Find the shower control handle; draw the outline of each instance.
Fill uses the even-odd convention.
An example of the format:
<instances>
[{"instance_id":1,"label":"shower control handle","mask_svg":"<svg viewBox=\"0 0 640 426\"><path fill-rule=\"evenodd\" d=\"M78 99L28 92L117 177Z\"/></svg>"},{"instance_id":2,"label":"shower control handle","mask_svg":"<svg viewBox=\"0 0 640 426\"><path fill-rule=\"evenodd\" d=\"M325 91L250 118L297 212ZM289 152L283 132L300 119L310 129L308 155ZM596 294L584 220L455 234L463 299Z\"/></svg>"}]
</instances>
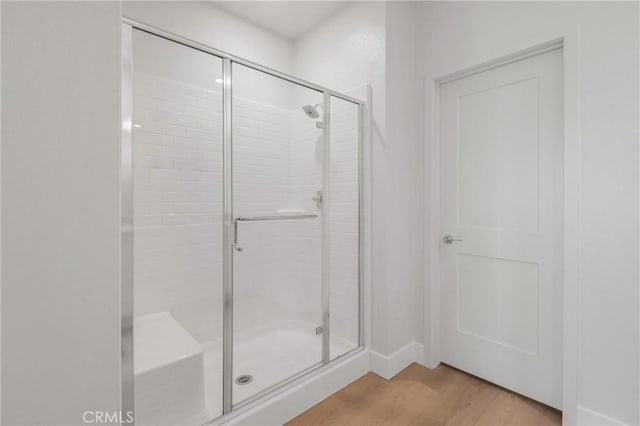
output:
<instances>
[{"instance_id":1,"label":"shower control handle","mask_svg":"<svg viewBox=\"0 0 640 426\"><path fill-rule=\"evenodd\" d=\"M442 241L446 244L451 244L455 241L460 242L463 240L454 238L451 234L445 234L442 239Z\"/></svg>"},{"instance_id":2,"label":"shower control handle","mask_svg":"<svg viewBox=\"0 0 640 426\"><path fill-rule=\"evenodd\" d=\"M313 202L314 201L315 202L317 209L322 209L323 205L323 192L321 191L316 191L316 196L311 198Z\"/></svg>"}]
</instances>

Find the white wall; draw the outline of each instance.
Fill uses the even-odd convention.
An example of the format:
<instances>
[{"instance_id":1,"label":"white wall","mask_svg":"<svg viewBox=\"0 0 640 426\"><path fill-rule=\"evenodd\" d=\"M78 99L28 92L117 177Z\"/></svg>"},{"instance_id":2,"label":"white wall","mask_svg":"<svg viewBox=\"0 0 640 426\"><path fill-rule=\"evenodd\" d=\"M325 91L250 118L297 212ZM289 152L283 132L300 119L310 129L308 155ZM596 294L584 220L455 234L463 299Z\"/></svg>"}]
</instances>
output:
<instances>
[{"instance_id":1,"label":"white wall","mask_svg":"<svg viewBox=\"0 0 640 426\"><path fill-rule=\"evenodd\" d=\"M422 319L423 255L422 238L423 206L422 149L419 138L418 113L418 100L415 87L415 30L413 17L415 6L410 2L354 2L297 41L295 45L294 71L297 76L345 92L365 84L372 84L372 136L365 149L369 149L372 155L371 216L372 350L389 357L410 343L422 341Z\"/></svg>"},{"instance_id":2,"label":"white wall","mask_svg":"<svg viewBox=\"0 0 640 426\"><path fill-rule=\"evenodd\" d=\"M120 406L120 287L119 251L120 217L119 204L120 122L120 5L115 2L19 2L2 2L2 256L2 424L55 425L83 424L82 415L85 410L118 410Z\"/></svg>"},{"instance_id":3,"label":"white wall","mask_svg":"<svg viewBox=\"0 0 640 426\"><path fill-rule=\"evenodd\" d=\"M215 48L284 72L290 72L292 67L291 56L292 43L288 40L261 28L216 7L212 3L191 1L187 2L179 1L124 1L123 6L123 16L149 24L194 40Z\"/></svg>"},{"instance_id":4,"label":"white wall","mask_svg":"<svg viewBox=\"0 0 640 426\"><path fill-rule=\"evenodd\" d=\"M417 53L420 78L435 77L461 69L579 31L581 135L582 140L580 261L577 404L627 424L638 424L640 420L638 409L639 394L638 287L638 72L639 33L638 28L638 4L606 2L528 3L435 2L419 4L416 18L418 25ZM430 144L430 116L426 115L425 146ZM565 421L574 422L570 406L565 413ZM428 240L440 237L435 229L429 229ZM433 100L428 96L424 105L429 106Z\"/></svg>"},{"instance_id":5,"label":"white wall","mask_svg":"<svg viewBox=\"0 0 640 426\"><path fill-rule=\"evenodd\" d=\"M320 24L295 42L293 69L296 76L339 91L346 91L367 83L376 84L380 89L380 97L384 92L383 84L385 61L384 45L385 41L385 6L383 2L355 2ZM381 109L384 104L384 98L376 98L376 102Z\"/></svg>"},{"instance_id":6,"label":"white wall","mask_svg":"<svg viewBox=\"0 0 640 426\"><path fill-rule=\"evenodd\" d=\"M293 42L267 31L216 7L212 3L189 1L124 1L123 6L123 16L179 35L282 72L292 73ZM256 84L245 91L246 96L259 101L281 103L286 101L286 94L279 87L266 84Z\"/></svg>"},{"instance_id":7,"label":"white wall","mask_svg":"<svg viewBox=\"0 0 640 426\"><path fill-rule=\"evenodd\" d=\"M385 205L390 202L382 196L382 187L386 186L385 178L385 106L385 3L369 2L359 2L348 6L296 41L295 47L294 66L295 75L333 89L345 92L367 84L372 85L372 105L369 105L372 117L371 130L372 139L366 148L371 150L373 160L374 180L372 184L372 257L371 262L374 267L372 274L372 334L371 339L373 348L379 351L386 351L387 331L386 281L383 277L385 268L385 225L386 215L382 214Z\"/></svg>"},{"instance_id":8,"label":"white wall","mask_svg":"<svg viewBox=\"0 0 640 426\"><path fill-rule=\"evenodd\" d=\"M422 342L422 337L423 239L417 236L423 235L424 202L423 179L423 149L420 137L418 91L416 87L416 27L414 18L416 9L414 2L391 2L386 5L386 137L384 164L386 171L379 179L386 183L385 192L379 196L385 197L377 208L384 211L386 237L384 241L386 272L384 276L386 281L386 299L388 314L386 319L388 340L386 354L389 355L413 341Z\"/></svg>"}]
</instances>

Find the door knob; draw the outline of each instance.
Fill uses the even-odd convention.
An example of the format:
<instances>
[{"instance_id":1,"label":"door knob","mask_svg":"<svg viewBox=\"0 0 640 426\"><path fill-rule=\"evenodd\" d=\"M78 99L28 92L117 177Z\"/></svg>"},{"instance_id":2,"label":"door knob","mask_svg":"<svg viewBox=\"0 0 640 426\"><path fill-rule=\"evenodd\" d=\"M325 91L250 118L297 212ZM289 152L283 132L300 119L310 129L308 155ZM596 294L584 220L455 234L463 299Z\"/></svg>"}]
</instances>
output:
<instances>
[{"instance_id":1,"label":"door knob","mask_svg":"<svg viewBox=\"0 0 640 426\"><path fill-rule=\"evenodd\" d=\"M442 241L446 244L450 244L455 241L461 242L463 240L454 238L451 234L445 234L442 239Z\"/></svg>"}]
</instances>

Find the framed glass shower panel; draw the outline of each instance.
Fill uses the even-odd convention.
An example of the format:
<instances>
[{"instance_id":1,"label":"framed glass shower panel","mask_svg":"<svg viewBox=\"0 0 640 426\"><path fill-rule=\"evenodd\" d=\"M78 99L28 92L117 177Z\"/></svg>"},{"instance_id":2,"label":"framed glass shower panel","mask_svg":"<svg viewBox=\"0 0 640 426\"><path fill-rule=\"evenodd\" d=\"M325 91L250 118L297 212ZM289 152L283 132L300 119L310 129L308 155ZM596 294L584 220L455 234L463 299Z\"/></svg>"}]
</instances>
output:
<instances>
[{"instance_id":1,"label":"framed glass shower panel","mask_svg":"<svg viewBox=\"0 0 640 426\"><path fill-rule=\"evenodd\" d=\"M359 308L360 290L360 162L360 105L334 96L330 96L330 119L329 138L331 146L329 161L329 187L330 195L328 208L329 214L329 252L328 256L329 273L330 349L330 360L359 347L360 321Z\"/></svg>"},{"instance_id":2,"label":"framed glass shower panel","mask_svg":"<svg viewBox=\"0 0 640 426\"><path fill-rule=\"evenodd\" d=\"M132 36L133 66L132 150L133 156L133 302L134 400L136 425L198 424L222 414L223 274L223 138L222 59L134 28Z\"/></svg>"}]
</instances>

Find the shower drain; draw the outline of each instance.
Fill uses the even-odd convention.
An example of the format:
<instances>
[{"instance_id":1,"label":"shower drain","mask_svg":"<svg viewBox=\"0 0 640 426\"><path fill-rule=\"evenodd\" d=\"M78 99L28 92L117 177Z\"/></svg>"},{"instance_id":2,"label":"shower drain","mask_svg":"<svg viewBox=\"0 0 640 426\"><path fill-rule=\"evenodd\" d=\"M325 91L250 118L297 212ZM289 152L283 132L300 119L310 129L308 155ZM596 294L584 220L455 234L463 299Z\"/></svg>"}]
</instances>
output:
<instances>
[{"instance_id":1,"label":"shower drain","mask_svg":"<svg viewBox=\"0 0 640 426\"><path fill-rule=\"evenodd\" d=\"M246 374L245 374L238 376L235 380L236 384L241 385L245 385L251 383L253 379L252 375Z\"/></svg>"}]
</instances>

